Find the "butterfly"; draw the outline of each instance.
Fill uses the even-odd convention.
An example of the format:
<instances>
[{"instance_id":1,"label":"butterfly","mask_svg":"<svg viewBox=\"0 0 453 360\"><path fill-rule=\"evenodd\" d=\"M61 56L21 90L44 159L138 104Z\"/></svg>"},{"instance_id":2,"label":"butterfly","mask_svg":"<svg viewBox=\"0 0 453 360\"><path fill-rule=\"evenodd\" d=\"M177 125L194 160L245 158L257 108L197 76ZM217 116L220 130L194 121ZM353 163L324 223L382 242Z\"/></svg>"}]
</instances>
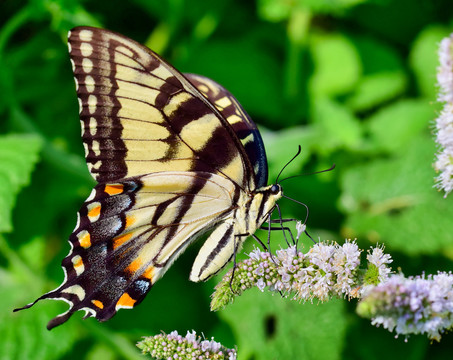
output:
<instances>
[{"instance_id":1,"label":"butterfly","mask_svg":"<svg viewBox=\"0 0 453 360\"><path fill-rule=\"evenodd\" d=\"M97 183L79 211L76 227L69 238L71 250L62 263L65 276L62 284L19 310L29 308L41 299L58 299L69 303L69 310L51 320L47 327L51 329L65 322L78 310L85 310L85 317L94 317L100 321L107 321L120 309L130 309L139 304L151 288L189 244L205 232L213 230L202 246L193 264L189 279L196 282L206 280L221 270L241 248L243 242L267 221L283 193L280 184L267 185L268 171L263 141L256 126L237 101L225 88L203 76L181 73L152 51L127 37L107 30L89 27L77 27L69 32L68 45L76 86L86 161L90 172Z\"/></svg>"}]
</instances>

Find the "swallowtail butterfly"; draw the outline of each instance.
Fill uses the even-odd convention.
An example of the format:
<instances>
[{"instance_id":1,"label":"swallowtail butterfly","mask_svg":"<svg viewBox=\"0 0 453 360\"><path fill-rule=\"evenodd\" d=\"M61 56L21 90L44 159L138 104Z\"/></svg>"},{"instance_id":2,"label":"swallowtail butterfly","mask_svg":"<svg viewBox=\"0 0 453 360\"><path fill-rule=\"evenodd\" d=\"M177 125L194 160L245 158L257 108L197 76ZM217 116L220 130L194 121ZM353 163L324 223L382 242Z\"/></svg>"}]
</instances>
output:
<instances>
[{"instance_id":1,"label":"swallowtail butterfly","mask_svg":"<svg viewBox=\"0 0 453 360\"><path fill-rule=\"evenodd\" d=\"M77 224L69 239L71 251L61 263L66 277L58 288L43 295L34 302L18 310L29 308L41 299L59 299L69 303L69 310L49 322L48 330L63 323L79 310L85 310L85 317L95 317L100 321L108 320L120 309L133 307L140 303L153 285L194 239L209 230L214 229L202 246L191 270L190 281L203 281L215 274L229 262L248 236L253 234L269 217L283 191L279 184L267 186L267 162L263 142L256 126L237 101L227 90L210 79L192 74L183 75L151 50L128 38L110 31L89 27L78 27L70 31L68 42L79 104L83 143L88 167L97 184L79 211Z\"/></svg>"}]
</instances>

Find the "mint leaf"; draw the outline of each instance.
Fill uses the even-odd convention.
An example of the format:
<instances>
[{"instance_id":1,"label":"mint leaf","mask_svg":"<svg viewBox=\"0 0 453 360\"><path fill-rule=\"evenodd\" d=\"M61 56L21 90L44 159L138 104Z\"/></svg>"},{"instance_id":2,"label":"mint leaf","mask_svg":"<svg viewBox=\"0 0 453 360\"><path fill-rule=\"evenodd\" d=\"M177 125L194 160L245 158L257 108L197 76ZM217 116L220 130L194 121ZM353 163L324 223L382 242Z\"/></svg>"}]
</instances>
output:
<instances>
[{"instance_id":1,"label":"mint leaf","mask_svg":"<svg viewBox=\"0 0 453 360\"><path fill-rule=\"evenodd\" d=\"M434 254L442 250L451 249L451 235L453 231L453 203L444 199L442 194L433 188L435 174L431 164L434 158L435 146L430 137L423 134L414 138L401 148L393 158L379 160L353 167L344 173L341 184L343 191L340 201L342 207L347 216L344 226L345 237L356 238L366 238L373 243L377 242L384 243L389 250L393 249L401 251L411 255L420 254Z\"/></svg>"},{"instance_id":2,"label":"mint leaf","mask_svg":"<svg viewBox=\"0 0 453 360\"><path fill-rule=\"evenodd\" d=\"M12 231L11 213L16 201L16 197L20 190L29 183L32 171L38 159L38 155L41 148L42 142L38 137L30 135L10 135L6 136L0 136L0 228L0 232L8 232Z\"/></svg>"},{"instance_id":3,"label":"mint leaf","mask_svg":"<svg viewBox=\"0 0 453 360\"><path fill-rule=\"evenodd\" d=\"M319 359L332 360L341 358L342 348L346 327L346 319L344 315L344 300L334 300L318 305L307 303L303 304L278 296L272 296L267 293L261 293L257 290L242 294L235 303L219 313L224 320L228 322L234 333L241 358L246 359L254 358L259 359Z\"/></svg>"}]
</instances>

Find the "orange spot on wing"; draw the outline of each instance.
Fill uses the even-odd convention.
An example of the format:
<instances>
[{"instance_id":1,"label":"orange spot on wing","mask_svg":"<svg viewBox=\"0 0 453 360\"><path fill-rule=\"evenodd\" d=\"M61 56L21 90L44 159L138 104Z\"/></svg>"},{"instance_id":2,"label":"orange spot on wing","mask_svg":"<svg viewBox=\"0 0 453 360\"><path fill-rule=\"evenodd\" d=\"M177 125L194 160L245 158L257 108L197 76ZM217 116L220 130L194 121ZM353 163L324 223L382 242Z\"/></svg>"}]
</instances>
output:
<instances>
[{"instance_id":1,"label":"orange spot on wing","mask_svg":"<svg viewBox=\"0 0 453 360\"><path fill-rule=\"evenodd\" d=\"M76 259L76 257L73 258L73 262L74 268L79 268L77 267L83 266L83 261L81 257L79 255Z\"/></svg>"},{"instance_id":2,"label":"orange spot on wing","mask_svg":"<svg viewBox=\"0 0 453 360\"><path fill-rule=\"evenodd\" d=\"M144 278L148 279L152 282L155 270L155 267L153 266L149 266L142 275Z\"/></svg>"},{"instance_id":3,"label":"orange spot on wing","mask_svg":"<svg viewBox=\"0 0 453 360\"><path fill-rule=\"evenodd\" d=\"M124 189L124 186L121 184L116 184L112 185L106 185L104 190L107 194L112 195L116 195L122 193Z\"/></svg>"},{"instance_id":4,"label":"orange spot on wing","mask_svg":"<svg viewBox=\"0 0 453 360\"><path fill-rule=\"evenodd\" d=\"M136 273L139 268L141 267L142 263L141 259L139 258L138 258L134 260L125 270L130 273Z\"/></svg>"},{"instance_id":5,"label":"orange spot on wing","mask_svg":"<svg viewBox=\"0 0 453 360\"><path fill-rule=\"evenodd\" d=\"M101 301L97 300L91 300L92 303L97 307L101 309L105 308L104 307L104 305Z\"/></svg>"},{"instance_id":6,"label":"orange spot on wing","mask_svg":"<svg viewBox=\"0 0 453 360\"><path fill-rule=\"evenodd\" d=\"M95 205L90 208L89 207L88 216L89 217L91 221L96 220L97 220L97 217L99 217L101 210L101 206L102 205L99 204Z\"/></svg>"},{"instance_id":7,"label":"orange spot on wing","mask_svg":"<svg viewBox=\"0 0 453 360\"><path fill-rule=\"evenodd\" d=\"M129 216L126 216L126 223L125 228L127 228L133 224L135 223L136 219L136 217L131 215L127 215Z\"/></svg>"},{"instance_id":8,"label":"orange spot on wing","mask_svg":"<svg viewBox=\"0 0 453 360\"><path fill-rule=\"evenodd\" d=\"M115 249L117 248L126 242L132 237L132 233L128 233L123 235L118 236L113 239L113 249Z\"/></svg>"},{"instance_id":9,"label":"orange spot on wing","mask_svg":"<svg viewBox=\"0 0 453 360\"><path fill-rule=\"evenodd\" d=\"M86 249L87 247L88 249L91 245L91 239L90 235L88 231L84 230L85 231L80 232L77 236L79 240L80 246Z\"/></svg>"},{"instance_id":10,"label":"orange spot on wing","mask_svg":"<svg viewBox=\"0 0 453 360\"><path fill-rule=\"evenodd\" d=\"M117 308L120 307L132 308L134 305L136 301L135 299L131 298L131 297L128 293L124 293L120 298L117 303L116 306Z\"/></svg>"}]
</instances>

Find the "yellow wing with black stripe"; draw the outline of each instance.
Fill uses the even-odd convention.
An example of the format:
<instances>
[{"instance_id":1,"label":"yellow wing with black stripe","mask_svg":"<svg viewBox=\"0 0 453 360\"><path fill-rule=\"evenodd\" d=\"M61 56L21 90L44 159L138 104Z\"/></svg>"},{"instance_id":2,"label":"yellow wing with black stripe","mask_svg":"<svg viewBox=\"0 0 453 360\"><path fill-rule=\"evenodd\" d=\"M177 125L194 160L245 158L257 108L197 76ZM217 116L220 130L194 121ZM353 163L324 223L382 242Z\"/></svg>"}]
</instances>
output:
<instances>
[{"instance_id":1,"label":"yellow wing with black stripe","mask_svg":"<svg viewBox=\"0 0 453 360\"><path fill-rule=\"evenodd\" d=\"M121 35L98 29L80 27L71 31L68 42L77 87L86 159L91 173L97 181L109 181L159 171L204 171L223 175L243 187L248 186L253 190L255 186L253 168L237 136L217 109L180 73L147 48Z\"/></svg>"}]
</instances>

